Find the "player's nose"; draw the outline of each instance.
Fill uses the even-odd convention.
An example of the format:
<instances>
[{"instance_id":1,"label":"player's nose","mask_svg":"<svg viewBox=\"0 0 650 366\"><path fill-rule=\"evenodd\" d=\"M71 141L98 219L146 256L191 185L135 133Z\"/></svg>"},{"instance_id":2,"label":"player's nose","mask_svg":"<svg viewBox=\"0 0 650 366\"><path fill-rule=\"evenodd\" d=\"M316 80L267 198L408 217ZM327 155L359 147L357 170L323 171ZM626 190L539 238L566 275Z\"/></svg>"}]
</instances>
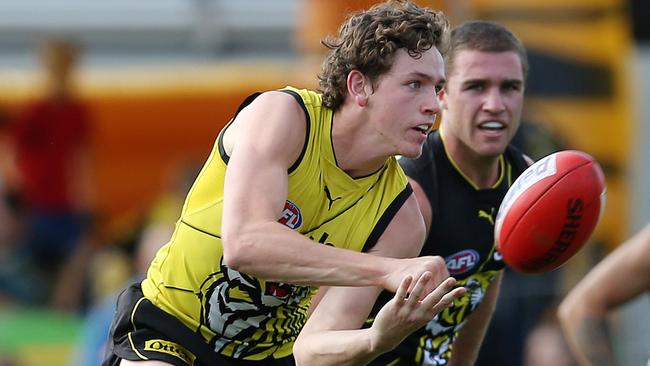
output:
<instances>
[{"instance_id":1,"label":"player's nose","mask_svg":"<svg viewBox=\"0 0 650 366\"><path fill-rule=\"evenodd\" d=\"M434 97L427 97L422 104L422 113L426 114L431 116L432 120L435 120L436 116L440 111L440 105L437 97L433 96Z\"/></svg>"},{"instance_id":2,"label":"player's nose","mask_svg":"<svg viewBox=\"0 0 650 366\"><path fill-rule=\"evenodd\" d=\"M485 98L483 105L483 109L488 112L492 114L499 114L505 110L505 104L503 99L503 95L501 93L498 88L493 88L488 91Z\"/></svg>"}]
</instances>

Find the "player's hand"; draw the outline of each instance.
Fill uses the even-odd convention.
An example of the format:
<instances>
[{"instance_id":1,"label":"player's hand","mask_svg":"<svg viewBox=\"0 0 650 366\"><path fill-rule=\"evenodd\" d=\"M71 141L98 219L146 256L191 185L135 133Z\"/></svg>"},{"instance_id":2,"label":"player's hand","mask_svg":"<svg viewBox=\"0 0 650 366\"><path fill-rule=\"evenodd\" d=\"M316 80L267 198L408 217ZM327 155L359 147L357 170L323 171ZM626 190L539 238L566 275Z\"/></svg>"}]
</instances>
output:
<instances>
[{"instance_id":1,"label":"player's hand","mask_svg":"<svg viewBox=\"0 0 650 366\"><path fill-rule=\"evenodd\" d=\"M420 278L424 272L430 272L430 281L428 281L423 291L424 296L428 294L445 279L450 276L443 259L439 256L424 256L415 258L395 259L393 263L392 270L388 275L384 287L391 292L395 293L405 277L410 276L415 279ZM416 283L411 283L412 288Z\"/></svg>"},{"instance_id":2,"label":"player's hand","mask_svg":"<svg viewBox=\"0 0 650 366\"><path fill-rule=\"evenodd\" d=\"M425 271L412 286L413 277L407 276L403 279L394 296L378 313L371 328L373 348L382 352L386 352L396 347L404 338L430 321L437 314L445 308L453 305L453 301L465 293L465 287L454 288L456 279L449 277L444 280L432 291L426 294L426 288L430 286L433 279L432 273ZM408 293L409 286L414 288Z\"/></svg>"}]
</instances>

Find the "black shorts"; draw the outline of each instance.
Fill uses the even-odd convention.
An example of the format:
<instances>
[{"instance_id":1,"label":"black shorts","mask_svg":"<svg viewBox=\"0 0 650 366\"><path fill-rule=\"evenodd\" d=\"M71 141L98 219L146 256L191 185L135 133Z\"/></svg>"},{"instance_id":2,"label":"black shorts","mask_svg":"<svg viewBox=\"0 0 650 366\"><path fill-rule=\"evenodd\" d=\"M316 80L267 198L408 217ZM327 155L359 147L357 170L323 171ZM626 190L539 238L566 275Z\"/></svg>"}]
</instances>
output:
<instances>
[{"instance_id":1,"label":"black shorts","mask_svg":"<svg viewBox=\"0 0 650 366\"><path fill-rule=\"evenodd\" d=\"M116 312L111 326L106 356L102 366L118 366L121 359L134 360L157 360L169 363L175 366L247 366L256 365L292 366L296 363L291 356L280 359L268 359L260 361L252 361L240 360L222 356L215 352L206 342L202 336L185 326L182 322L166 312L158 308L145 298L139 284L134 284L123 291L118 298Z\"/></svg>"}]
</instances>

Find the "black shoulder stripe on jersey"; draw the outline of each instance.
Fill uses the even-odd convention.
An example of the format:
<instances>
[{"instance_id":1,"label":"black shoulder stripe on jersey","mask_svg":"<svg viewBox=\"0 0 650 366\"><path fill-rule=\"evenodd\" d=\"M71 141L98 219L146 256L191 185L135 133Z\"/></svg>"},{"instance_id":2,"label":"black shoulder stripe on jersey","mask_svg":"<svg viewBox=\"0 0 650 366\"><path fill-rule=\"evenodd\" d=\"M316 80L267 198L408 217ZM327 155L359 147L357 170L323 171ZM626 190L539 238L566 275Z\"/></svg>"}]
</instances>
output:
<instances>
[{"instance_id":1,"label":"black shoulder stripe on jersey","mask_svg":"<svg viewBox=\"0 0 650 366\"><path fill-rule=\"evenodd\" d=\"M302 98L299 94L291 90L282 89L278 91L280 91L288 94L294 97L302 109L305 115L306 121L306 130L305 141L300 155L294 164L289 168L288 172L290 173L294 171L298 167L304 156L309 142L310 130L311 123L309 114Z\"/></svg>"},{"instance_id":2,"label":"black shoulder stripe on jersey","mask_svg":"<svg viewBox=\"0 0 650 366\"><path fill-rule=\"evenodd\" d=\"M423 146L422 155L415 159L403 158L399 161L407 176L419 183L420 186L425 193L432 209L432 222L437 219L438 210L437 209L439 200L438 197L438 179L437 175L435 154L443 150L439 132L436 130L429 134Z\"/></svg>"},{"instance_id":3,"label":"black shoulder stripe on jersey","mask_svg":"<svg viewBox=\"0 0 650 366\"><path fill-rule=\"evenodd\" d=\"M388 225L413 191L411 185L407 184L403 190L398 194L384 212L373 229L362 249L362 252L367 252L374 246L385 230Z\"/></svg>"},{"instance_id":4,"label":"black shoulder stripe on jersey","mask_svg":"<svg viewBox=\"0 0 650 366\"><path fill-rule=\"evenodd\" d=\"M296 100L305 114L306 120L306 132L304 145L300 155L296 161L288 170L289 173L296 169L304 157L309 139L310 129L311 124L309 114L300 95L291 90L279 90L279 91L293 96ZM218 138L218 147L221 158L227 165L229 161L229 157L223 145L223 138L225 130L230 126L240 112L247 106L255 100L258 96L262 94L261 92L257 92L248 96L239 106L236 112L232 118L221 131Z\"/></svg>"},{"instance_id":5,"label":"black shoulder stripe on jersey","mask_svg":"<svg viewBox=\"0 0 650 366\"><path fill-rule=\"evenodd\" d=\"M237 115L247 106L262 93L260 92L255 92L244 99L244 100L239 106L233 117L231 119L225 126L219 134L218 139L218 146L220 155L223 161L228 165L229 158L228 154L227 154L223 145L223 137L227 128L231 125Z\"/></svg>"},{"instance_id":6,"label":"black shoulder stripe on jersey","mask_svg":"<svg viewBox=\"0 0 650 366\"><path fill-rule=\"evenodd\" d=\"M231 125L234 120L234 118L233 118L226 124L220 132L218 136L217 143L219 151L220 157L221 155L222 161L226 164L228 164L229 159L229 155L227 154L223 145L223 137L227 128Z\"/></svg>"},{"instance_id":7,"label":"black shoulder stripe on jersey","mask_svg":"<svg viewBox=\"0 0 650 366\"><path fill-rule=\"evenodd\" d=\"M523 152L516 147L511 144L506 148L505 154L506 156L506 160L510 161L513 167L513 177L512 175L513 180L517 178L523 171L527 169L529 165L524 156Z\"/></svg>"},{"instance_id":8,"label":"black shoulder stripe on jersey","mask_svg":"<svg viewBox=\"0 0 650 366\"><path fill-rule=\"evenodd\" d=\"M428 152L431 156L431 164L428 173L430 177L430 183L424 186L424 190L429 200L430 205L432 209L431 212L431 222L437 221L440 213L439 206L438 181L435 154L445 154L442 139L438 129L430 134L430 138L429 140L432 147L428 148Z\"/></svg>"}]
</instances>

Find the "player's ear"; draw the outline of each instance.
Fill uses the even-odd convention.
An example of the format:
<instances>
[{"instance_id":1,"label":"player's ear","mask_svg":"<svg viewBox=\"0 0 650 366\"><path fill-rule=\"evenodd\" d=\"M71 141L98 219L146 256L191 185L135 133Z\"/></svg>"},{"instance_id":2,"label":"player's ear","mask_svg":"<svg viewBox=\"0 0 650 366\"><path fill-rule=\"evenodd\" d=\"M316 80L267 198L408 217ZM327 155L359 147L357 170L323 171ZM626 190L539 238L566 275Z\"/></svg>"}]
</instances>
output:
<instances>
[{"instance_id":1,"label":"player's ear","mask_svg":"<svg viewBox=\"0 0 650 366\"><path fill-rule=\"evenodd\" d=\"M447 109L446 108L446 89L443 87L437 94L438 102L441 110Z\"/></svg>"},{"instance_id":2,"label":"player's ear","mask_svg":"<svg viewBox=\"0 0 650 366\"><path fill-rule=\"evenodd\" d=\"M372 85L370 85L370 80L361 72L357 70L353 70L348 73L347 80L347 86L348 92L356 104L362 107L366 105L370 94L372 90Z\"/></svg>"}]
</instances>

